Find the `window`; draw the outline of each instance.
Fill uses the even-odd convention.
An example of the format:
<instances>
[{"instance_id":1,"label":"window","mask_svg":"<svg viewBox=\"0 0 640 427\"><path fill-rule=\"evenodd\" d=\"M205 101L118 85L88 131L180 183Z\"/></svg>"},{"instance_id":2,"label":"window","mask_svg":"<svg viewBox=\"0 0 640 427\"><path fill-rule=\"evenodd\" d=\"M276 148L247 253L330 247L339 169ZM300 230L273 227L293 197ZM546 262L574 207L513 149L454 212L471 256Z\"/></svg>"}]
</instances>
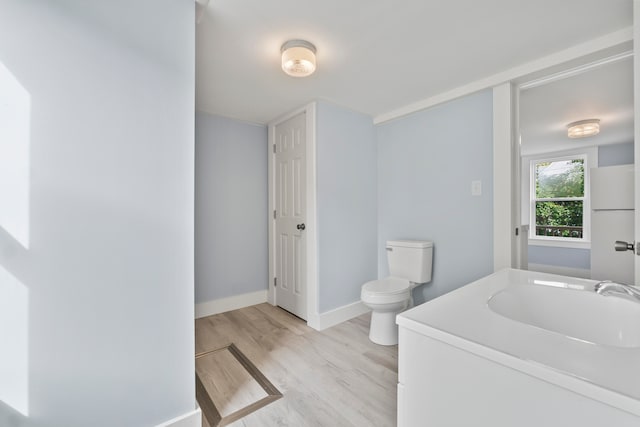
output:
<instances>
[{"instance_id":1,"label":"window","mask_svg":"<svg viewBox=\"0 0 640 427\"><path fill-rule=\"evenodd\" d=\"M530 233L529 238L532 244L550 244L564 246L571 243L588 244L589 238L590 214L588 192L588 181L589 167L595 167L594 162L589 162L590 154L584 153L553 157L537 157L529 160L530 172L530 194L529 199Z\"/></svg>"}]
</instances>

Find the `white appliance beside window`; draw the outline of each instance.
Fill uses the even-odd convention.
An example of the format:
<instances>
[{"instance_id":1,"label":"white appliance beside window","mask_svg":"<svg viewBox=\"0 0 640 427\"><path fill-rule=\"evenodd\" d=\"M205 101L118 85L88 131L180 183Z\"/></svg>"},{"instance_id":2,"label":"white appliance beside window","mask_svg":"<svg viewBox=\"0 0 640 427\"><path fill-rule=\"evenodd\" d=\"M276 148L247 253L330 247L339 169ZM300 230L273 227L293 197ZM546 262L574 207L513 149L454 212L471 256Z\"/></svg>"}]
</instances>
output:
<instances>
[{"instance_id":1,"label":"white appliance beside window","mask_svg":"<svg viewBox=\"0 0 640 427\"><path fill-rule=\"evenodd\" d=\"M627 165L592 168L591 173L590 190L592 214L591 219L591 278L598 280L610 280L630 284L634 284L634 251L615 251L615 241L634 242L634 164Z\"/></svg>"}]
</instances>

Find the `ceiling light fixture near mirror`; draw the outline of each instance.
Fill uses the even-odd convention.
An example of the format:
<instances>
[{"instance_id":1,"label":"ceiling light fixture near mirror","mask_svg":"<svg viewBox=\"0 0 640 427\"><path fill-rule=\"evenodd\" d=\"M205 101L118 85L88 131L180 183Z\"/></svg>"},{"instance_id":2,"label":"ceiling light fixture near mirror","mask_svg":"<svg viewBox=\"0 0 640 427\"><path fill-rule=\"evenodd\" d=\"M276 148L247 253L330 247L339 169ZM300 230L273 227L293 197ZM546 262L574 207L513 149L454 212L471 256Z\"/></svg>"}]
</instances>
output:
<instances>
[{"instance_id":1,"label":"ceiling light fixture near mirror","mask_svg":"<svg viewBox=\"0 0 640 427\"><path fill-rule=\"evenodd\" d=\"M315 58L316 49L314 45L307 41L303 40L289 40L281 46L282 62L282 68L285 73L294 77L305 77L310 75L316 70L316 56Z\"/></svg>"},{"instance_id":2,"label":"ceiling light fixture near mirror","mask_svg":"<svg viewBox=\"0 0 640 427\"><path fill-rule=\"evenodd\" d=\"M600 121L599 119L588 119L570 123L567 125L569 138L580 138L584 137L593 136L599 133L600 129L599 125Z\"/></svg>"}]
</instances>

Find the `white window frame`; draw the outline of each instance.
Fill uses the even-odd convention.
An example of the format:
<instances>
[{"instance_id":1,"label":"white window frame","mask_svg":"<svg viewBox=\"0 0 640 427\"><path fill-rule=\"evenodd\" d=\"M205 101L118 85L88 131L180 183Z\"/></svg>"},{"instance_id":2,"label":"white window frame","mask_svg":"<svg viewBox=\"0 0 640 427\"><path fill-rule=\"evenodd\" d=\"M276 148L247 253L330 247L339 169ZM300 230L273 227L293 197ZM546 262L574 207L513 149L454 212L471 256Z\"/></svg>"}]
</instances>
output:
<instances>
[{"instance_id":1,"label":"white window frame","mask_svg":"<svg viewBox=\"0 0 640 427\"><path fill-rule=\"evenodd\" d=\"M590 186L590 169L597 166L597 146L582 149L540 154L522 157L522 171L529 171L528 174L523 174L523 182L523 201L527 204L526 209L523 205L523 212L528 217L526 223L530 224L528 245L547 246L590 249L591 207L589 190ZM581 239L573 238L546 236L537 236L535 222L535 163L568 160L577 158L584 158L584 187L583 210L583 235Z\"/></svg>"}]
</instances>

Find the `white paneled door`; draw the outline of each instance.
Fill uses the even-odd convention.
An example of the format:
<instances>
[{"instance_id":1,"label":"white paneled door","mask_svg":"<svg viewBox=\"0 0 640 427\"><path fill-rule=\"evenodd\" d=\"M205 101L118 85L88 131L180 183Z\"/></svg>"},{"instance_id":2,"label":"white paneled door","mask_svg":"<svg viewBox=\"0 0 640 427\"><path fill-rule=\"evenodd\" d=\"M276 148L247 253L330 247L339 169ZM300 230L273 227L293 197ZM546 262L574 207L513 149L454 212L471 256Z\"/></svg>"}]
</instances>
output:
<instances>
[{"instance_id":1,"label":"white paneled door","mask_svg":"<svg viewBox=\"0 0 640 427\"><path fill-rule=\"evenodd\" d=\"M274 144L275 156L275 240L276 304L288 311L306 320L307 310L306 285L306 178L306 113L303 112L275 126L275 140Z\"/></svg>"}]
</instances>

